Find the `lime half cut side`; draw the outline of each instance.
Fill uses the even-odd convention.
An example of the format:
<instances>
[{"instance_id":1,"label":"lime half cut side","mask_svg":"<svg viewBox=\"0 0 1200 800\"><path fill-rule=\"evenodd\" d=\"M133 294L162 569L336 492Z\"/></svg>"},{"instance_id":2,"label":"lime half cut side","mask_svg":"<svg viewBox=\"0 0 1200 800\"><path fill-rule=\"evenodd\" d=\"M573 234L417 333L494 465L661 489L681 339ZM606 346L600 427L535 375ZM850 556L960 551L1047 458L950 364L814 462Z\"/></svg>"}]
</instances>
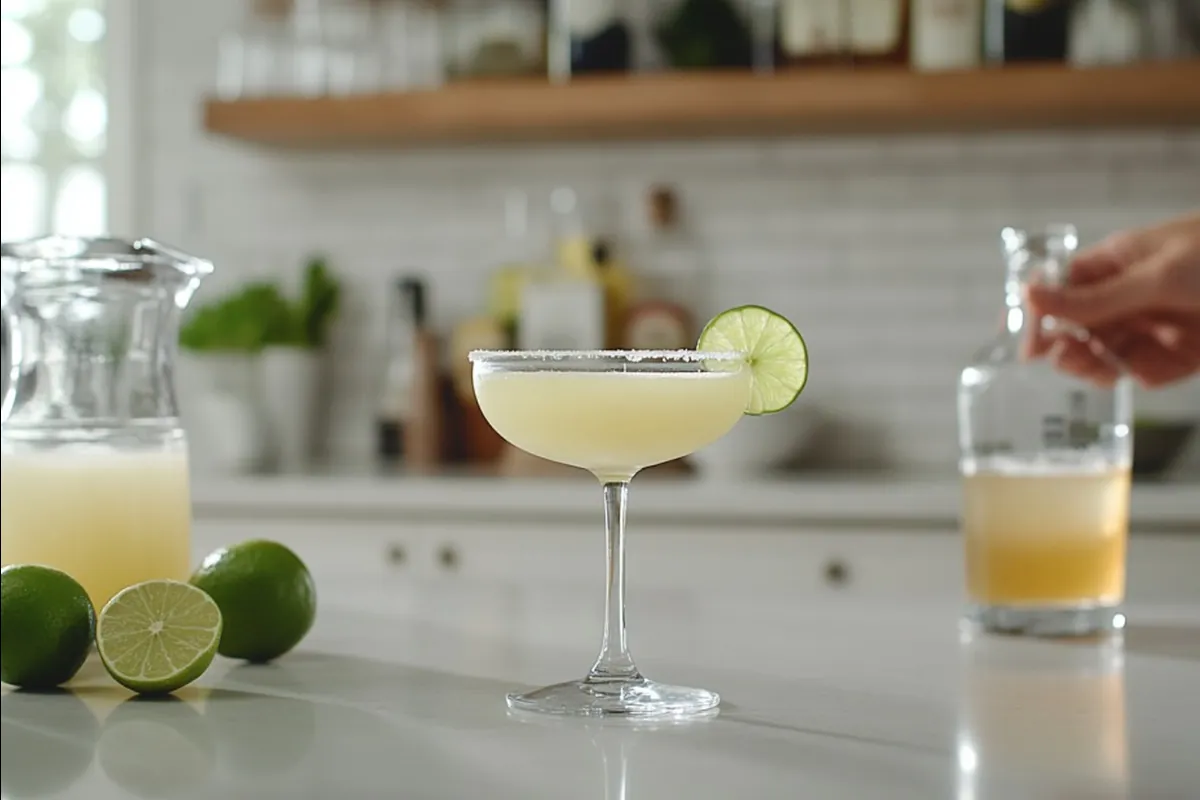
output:
<instances>
[{"instance_id":1,"label":"lime half cut side","mask_svg":"<svg viewBox=\"0 0 1200 800\"><path fill-rule=\"evenodd\" d=\"M808 353L803 337L788 319L761 306L747 305L725 311L713 318L701 332L697 349L708 352L741 352L746 354L753 377L750 399L745 412L749 415L762 415L782 411L792 404L804 389L808 374Z\"/></svg>"},{"instance_id":2,"label":"lime half cut side","mask_svg":"<svg viewBox=\"0 0 1200 800\"><path fill-rule=\"evenodd\" d=\"M121 591L108 602L99 615L96 630L96 644L103 664L116 681L130 690L142 694L166 694L183 687L200 677L210 665L216 653L222 629L222 618L218 606L204 591L186 583L169 580L155 580L137 584Z\"/></svg>"}]
</instances>

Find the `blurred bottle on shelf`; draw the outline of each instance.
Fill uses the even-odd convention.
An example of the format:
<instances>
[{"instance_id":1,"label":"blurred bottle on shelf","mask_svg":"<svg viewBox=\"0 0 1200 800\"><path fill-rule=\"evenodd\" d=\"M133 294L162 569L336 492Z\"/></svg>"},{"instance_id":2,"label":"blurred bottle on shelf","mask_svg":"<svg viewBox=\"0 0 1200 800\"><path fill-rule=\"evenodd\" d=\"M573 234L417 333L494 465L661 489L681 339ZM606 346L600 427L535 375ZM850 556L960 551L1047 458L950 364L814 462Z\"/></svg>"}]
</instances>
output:
<instances>
[{"instance_id":1,"label":"blurred bottle on shelf","mask_svg":"<svg viewBox=\"0 0 1200 800\"><path fill-rule=\"evenodd\" d=\"M496 321L504 335L505 347L514 347L517 341L523 288L537 264L541 249L534 245L530 227L530 204L528 194L520 189L507 192L504 203L504 222L505 238L501 250L500 263L489 280L487 307L490 317Z\"/></svg>"},{"instance_id":2,"label":"blurred bottle on shelf","mask_svg":"<svg viewBox=\"0 0 1200 800\"><path fill-rule=\"evenodd\" d=\"M443 28L445 39L446 70L448 77L456 79L489 78L495 77L506 78L545 75L547 68L547 0L451 0L444 11Z\"/></svg>"},{"instance_id":3,"label":"blurred bottle on shelf","mask_svg":"<svg viewBox=\"0 0 1200 800\"><path fill-rule=\"evenodd\" d=\"M546 265L532 271L522 286L518 342L522 349L592 350L602 348L606 339L604 288L593 258L593 244L579 208L578 196L573 189L562 187L553 191L551 197L551 241Z\"/></svg>"},{"instance_id":4,"label":"blurred bottle on shelf","mask_svg":"<svg viewBox=\"0 0 1200 800\"><path fill-rule=\"evenodd\" d=\"M377 34L376 5L355 0L293 0L290 19L290 68L287 78L292 94L305 96L346 95L372 93L381 89L383 73L382 42Z\"/></svg>"},{"instance_id":5,"label":"blurred bottle on shelf","mask_svg":"<svg viewBox=\"0 0 1200 800\"><path fill-rule=\"evenodd\" d=\"M984 47L986 60L991 63L1041 62L1063 62L1067 59L1071 8L1069 0L987 0L985 7L984 34Z\"/></svg>"},{"instance_id":6,"label":"blurred bottle on shelf","mask_svg":"<svg viewBox=\"0 0 1200 800\"><path fill-rule=\"evenodd\" d=\"M909 0L779 0L778 20L779 60L782 66L791 68L824 67L835 65L897 65L907 63L909 48Z\"/></svg>"},{"instance_id":7,"label":"blurred bottle on shelf","mask_svg":"<svg viewBox=\"0 0 1200 800\"><path fill-rule=\"evenodd\" d=\"M697 333L693 323L696 315L706 317L721 309L714 295L714 263L703 239L693 227L687 224L681 201L674 187L659 184L650 188L645 197L645 213L649 229L638 250L639 263L645 270L639 282L639 297L626 316L624 339L630 347L650 347L653 342L653 349L674 349L694 346ZM668 340L680 343L669 347L663 346Z\"/></svg>"},{"instance_id":8,"label":"blurred bottle on shelf","mask_svg":"<svg viewBox=\"0 0 1200 800\"><path fill-rule=\"evenodd\" d=\"M1200 58L1200 3L1195 0L1150 0L1143 4L1141 11L1144 17L1145 57L1156 60L1167 60Z\"/></svg>"},{"instance_id":9,"label":"blurred bottle on shelf","mask_svg":"<svg viewBox=\"0 0 1200 800\"><path fill-rule=\"evenodd\" d=\"M758 73L772 73L778 68L780 59L779 46L779 15L778 8L779 0L749 0L749 8L752 42L752 68Z\"/></svg>"},{"instance_id":10,"label":"blurred bottle on shelf","mask_svg":"<svg viewBox=\"0 0 1200 800\"><path fill-rule=\"evenodd\" d=\"M1137 9L1125 0L1077 0L1073 10L1069 31L1068 50L1069 61L1076 66L1116 65L1134 62L1141 59L1145 43L1144 18Z\"/></svg>"},{"instance_id":11,"label":"blurred bottle on shelf","mask_svg":"<svg viewBox=\"0 0 1200 800\"><path fill-rule=\"evenodd\" d=\"M291 50L289 23L290 0L254 0L246 5L242 18L234 28L222 34L218 41L216 85L216 95L224 101L287 94L290 89L289 83Z\"/></svg>"},{"instance_id":12,"label":"blurred bottle on shelf","mask_svg":"<svg viewBox=\"0 0 1200 800\"><path fill-rule=\"evenodd\" d=\"M217 61L217 94L224 99L273 96L297 96L314 97L355 95L436 83L440 62L437 31L437 9L427 0L251 0L239 25L219 38Z\"/></svg>"},{"instance_id":13,"label":"blurred bottle on shelf","mask_svg":"<svg viewBox=\"0 0 1200 800\"><path fill-rule=\"evenodd\" d=\"M377 412L377 458L386 467L402 466L422 470L435 467L441 459L441 395L439 384L437 341L427 324L427 297L425 283L414 276L397 280L386 324L385 359L381 392Z\"/></svg>"},{"instance_id":14,"label":"blurred bottle on shelf","mask_svg":"<svg viewBox=\"0 0 1200 800\"><path fill-rule=\"evenodd\" d=\"M634 62L634 39L625 4L628 0L551 0L549 74L555 80L568 80L575 77L597 74L623 73L632 70Z\"/></svg>"},{"instance_id":15,"label":"blurred bottle on shelf","mask_svg":"<svg viewBox=\"0 0 1200 800\"><path fill-rule=\"evenodd\" d=\"M920 71L968 70L979 66L982 56L981 42L984 0L912 0L910 23L910 62L913 70Z\"/></svg>"},{"instance_id":16,"label":"blurred bottle on shelf","mask_svg":"<svg viewBox=\"0 0 1200 800\"><path fill-rule=\"evenodd\" d=\"M909 60L909 32L910 0L848 0L849 15L848 48L851 62L857 66L890 65L906 65Z\"/></svg>"},{"instance_id":17,"label":"blurred bottle on shelf","mask_svg":"<svg viewBox=\"0 0 1200 800\"><path fill-rule=\"evenodd\" d=\"M506 333L492 316L485 315L464 320L455 326L451 335L449 348L452 394L449 410L448 428L453 426L453 440L452 453L455 459L471 464L487 464L496 461L502 454L505 444L483 416L474 393L472 367L468 357L471 350L490 350L507 349L512 347Z\"/></svg>"},{"instance_id":18,"label":"blurred bottle on shelf","mask_svg":"<svg viewBox=\"0 0 1200 800\"><path fill-rule=\"evenodd\" d=\"M692 315L681 305L666 300L645 300L632 305L625 316L625 322L622 335L624 346L632 349L665 350L688 349L695 345L695 333Z\"/></svg>"},{"instance_id":19,"label":"blurred bottle on shelf","mask_svg":"<svg viewBox=\"0 0 1200 800\"><path fill-rule=\"evenodd\" d=\"M780 65L789 68L798 68L848 63L849 57L851 0L779 0L778 27Z\"/></svg>"},{"instance_id":20,"label":"blurred bottle on shelf","mask_svg":"<svg viewBox=\"0 0 1200 800\"><path fill-rule=\"evenodd\" d=\"M596 270L593 258L593 237L585 222L578 194L573 188L559 187L551 192L550 200L551 250L550 256L553 267L572 277L595 281Z\"/></svg>"},{"instance_id":21,"label":"blurred bottle on shelf","mask_svg":"<svg viewBox=\"0 0 1200 800\"><path fill-rule=\"evenodd\" d=\"M592 259L598 274L603 293L605 316L605 348L618 349L630 346L624 337L627 317L635 296L635 280L632 272L614 253L612 244L606 240L597 239L592 247Z\"/></svg>"},{"instance_id":22,"label":"blurred bottle on shelf","mask_svg":"<svg viewBox=\"0 0 1200 800\"><path fill-rule=\"evenodd\" d=\"M443 33L445 8L442 0L377 0L377 20L381 50L382 72L382 89L389 91L400 91L435 88L445 83L446 62Z\"/></svg>"},{"instance_id":23,"label":"blurred bottle on shelf","mask_svg":"<svg viewBox=\"0 0 1200 800\"><path fill-rule=\"evenodd\" d=\"M654 35L669 67L678 70L748 69L764 65L755 61L763 55L757 46L761 44L761 37L771 34L771 28L764 30L761 26L761 0L756 0L745 9L749 17L735 0L673 0L664 13L660 14L654 25ZM765 66L769 69L774 61L768 50Z\"/></svg>"}]
</instances>

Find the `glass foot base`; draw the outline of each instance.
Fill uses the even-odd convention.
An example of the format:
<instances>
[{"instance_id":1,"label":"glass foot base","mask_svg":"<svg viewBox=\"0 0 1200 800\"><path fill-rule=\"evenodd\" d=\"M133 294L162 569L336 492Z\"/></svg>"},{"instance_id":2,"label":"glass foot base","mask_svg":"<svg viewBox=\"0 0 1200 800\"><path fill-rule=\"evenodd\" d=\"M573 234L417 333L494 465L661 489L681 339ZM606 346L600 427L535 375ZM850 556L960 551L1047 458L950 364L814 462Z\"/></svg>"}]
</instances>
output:
<instances>
[{"instance_id":1,"label":"glass foot base","mask_svg":"<svg viewBox=\"0 0 1200 800\"><path fill-rule=\"evenodd\" d=\"M721 699L717 693L701 689L673 686L653 682L640 677L622 680L596 680L588 679L558 684L523 693L512 693L507 696L508 707L516 711L579 717L671 718L676 719L703 716L715 713Z\"/></svg>"},{"instance_id":2,"label":"glass foot base","mask_svg":"<svg viewBox=\"0 0 1200 800\"><path fill-rule=\"evenodd\" d=\"M1101 635L1116 632L1124 628L1125 618L1118 606L1093 606L1069 608L1035 608L988 605L976 605L968 608L965 617L966 621L990 633L1047 637L1076 637Z\"/></svg>"}]
</instances>

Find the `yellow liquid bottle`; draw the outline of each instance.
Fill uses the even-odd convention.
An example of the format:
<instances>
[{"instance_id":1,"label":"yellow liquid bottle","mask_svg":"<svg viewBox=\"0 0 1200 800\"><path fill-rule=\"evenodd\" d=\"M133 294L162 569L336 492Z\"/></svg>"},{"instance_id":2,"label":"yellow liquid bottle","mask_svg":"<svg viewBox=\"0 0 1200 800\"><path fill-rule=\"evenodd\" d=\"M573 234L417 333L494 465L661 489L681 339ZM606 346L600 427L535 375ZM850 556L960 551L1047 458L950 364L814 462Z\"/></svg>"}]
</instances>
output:
<instances>
[{"instance_id":1,"label":"yellow liquid bottle","mask_svg":"<svg viewBox=\"0 0 1200 800\"><path fill-rule=\"evenodd\" d=\"M1093 635L1122 626L1130 493L1132 390L1126 379L1111 387L1095 386L1057 369L1050 359L1030 359L1023 355L1034 325L1047 325L1025 306L1026 288L1031 283L1056 283L1064 280L1079 242L1073 226L1054 225L1032 230L1003 229L1001 238L1007 263L1002 328L961 372L957 398L963 493L962 524L969 620L990 631L1052 636ZM1087 337L1087 331L1071 331L1072 335Z\"/></svg>"}]
</instances>

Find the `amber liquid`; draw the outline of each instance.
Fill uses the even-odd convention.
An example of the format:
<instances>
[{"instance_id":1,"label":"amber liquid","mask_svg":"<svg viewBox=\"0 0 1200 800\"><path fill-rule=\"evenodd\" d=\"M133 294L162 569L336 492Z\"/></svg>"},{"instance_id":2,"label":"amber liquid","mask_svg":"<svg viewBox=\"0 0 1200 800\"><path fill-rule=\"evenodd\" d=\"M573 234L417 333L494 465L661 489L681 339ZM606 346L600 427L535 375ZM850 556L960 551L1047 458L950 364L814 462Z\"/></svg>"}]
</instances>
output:
<instances>
[{"instance_id":1,"label":"amber liquid","mask_svg":"<svg viewBox=\"0 0 1200 800\"><path fill-rule=\"evenodd\" d=\"M1030 474L978 473L964 477L964 531L966 547L967 589L970 599L979 604L1009 606L1082 606L1119 604L1124 598L1130 487L1130 474L1126 468L1099 471L1045 472Z\"/></svg>"}]
</instances>

